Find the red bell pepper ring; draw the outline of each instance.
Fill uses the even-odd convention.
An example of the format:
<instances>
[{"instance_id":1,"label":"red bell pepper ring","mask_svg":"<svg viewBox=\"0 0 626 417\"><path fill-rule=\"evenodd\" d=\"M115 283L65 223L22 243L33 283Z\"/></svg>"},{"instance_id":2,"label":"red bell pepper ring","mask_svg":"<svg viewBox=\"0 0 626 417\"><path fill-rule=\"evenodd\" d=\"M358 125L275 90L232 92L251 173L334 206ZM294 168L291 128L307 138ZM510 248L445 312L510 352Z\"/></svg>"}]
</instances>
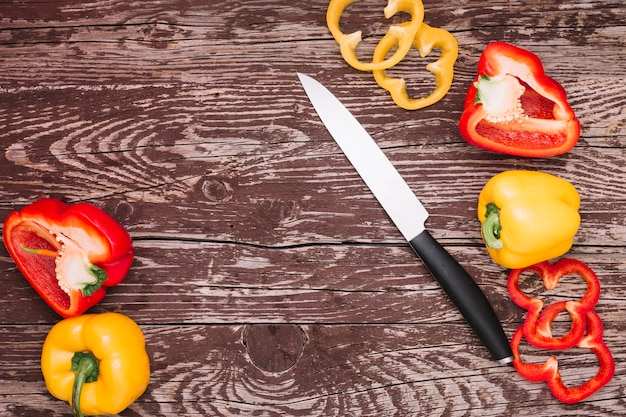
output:
<instances>
[{"instance_id":1,"label":"red bell pepper ring","mask_svg":"<svg viewBox=\"0 0 626 417\"><path fill-rule=\"evenodd\" d=\"M476 78L469 88L464 105L464 110L459 122L460 133L466 141L478 147L496 152L525 157L547 157L565 153L575 145L580 135L580 124L568 102L566 92L560 84L545 74L544 68L538 56L528 51L504 42L493 42L485 48L479 60Z\"/></svg>"},{"instance_id":2,"label":"red bell pepper ring","mask_svg":"<svg viewBox=\"0 0 626 417\"><path fill-rule=\"evenodd\" d=\"M576 347L590 349L596 356L598 363L599 369L594 377L577 386L567 387L562 380L558 367L558 359L553 355L542 364L526 363L521 359L519 349L521 341L524 337L524 331L522 327L518 328L512 338L511 346L514 357L513 365L518 373L523 377L533 382L547 382L549 388L556 399L568 404L573 404L581 401L590 396L608 383L613 377L615 370L615 365L613 357L609 349L603 340L603 325L601 319L595 311L591 310L586 315L586 334L577 342ZM557 316L566 309L566 302L556 302L545 308L541 315L540 322L552 323Z\"/></svg>"},{"instance_id":3,"label":"red bell pepper ring","mask_svg":"<svg viewBox=\"0 0 626 417\"><path fill-rule=\"evenodd\" d=\"M519 306L525 309L529 312L522 326L524 336L529 343L539 348L552 349L567 349L576 345L584 334L587 320L586 316L589 311L593 310L599 299L600 293L600 283L595 273L586 265L578 260L564 258L553 265L546 261L524 268L511 270L508 281L508 290L512 300ZM552 338L551 321L539 320L541 312L544 306L544 302L538 298L528 296L519 288L519 282L521 275L528 271L532 272L541 278L546 289L551 290L557 287L560 278L567 275L577 275L583 278L587 284L587 290L580 300L575 300L564 302L564 308L571 316L571 327L569 332L560 338Z\"/></svg>"},{"instance_id":4,"label":"red bell pepper ring","mask_svg":"<svg viewBox=\"0 0 626 417\"><path fill-rule=\"evenodd\" d=\"M3 234L5 246L21 272L32 286L50 307L60 315L67 318L81 314L103 299L107 288L119 284L125 277L131 265L134 255L132 241L126 230L105 212L97 207L86 203L79 203L70 206L56 199L45 198L8 215L4 223Z\"/></svg>"}]
</instances>

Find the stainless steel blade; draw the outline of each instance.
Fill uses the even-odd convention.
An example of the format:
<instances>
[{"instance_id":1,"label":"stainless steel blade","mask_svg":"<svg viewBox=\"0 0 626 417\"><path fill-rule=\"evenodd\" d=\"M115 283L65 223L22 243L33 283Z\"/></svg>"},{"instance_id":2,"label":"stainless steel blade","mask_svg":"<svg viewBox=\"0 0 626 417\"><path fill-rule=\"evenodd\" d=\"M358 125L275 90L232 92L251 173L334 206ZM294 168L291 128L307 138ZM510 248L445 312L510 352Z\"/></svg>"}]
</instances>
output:
<instances>
[{"instance_id":1,"label":"stainless steel blade","mask_svg":"<svg viewBox=\"0 0 626 417\"><path fill-rule=\"evenodd\" d=\"M424 223L428 216L427 211L389 160L371 137L356 119L335 96L321 84L309 76L299 73L297 74L309 98L320 118L336 142L408 242L424 231Z\"/></svg>"}]
</instances>

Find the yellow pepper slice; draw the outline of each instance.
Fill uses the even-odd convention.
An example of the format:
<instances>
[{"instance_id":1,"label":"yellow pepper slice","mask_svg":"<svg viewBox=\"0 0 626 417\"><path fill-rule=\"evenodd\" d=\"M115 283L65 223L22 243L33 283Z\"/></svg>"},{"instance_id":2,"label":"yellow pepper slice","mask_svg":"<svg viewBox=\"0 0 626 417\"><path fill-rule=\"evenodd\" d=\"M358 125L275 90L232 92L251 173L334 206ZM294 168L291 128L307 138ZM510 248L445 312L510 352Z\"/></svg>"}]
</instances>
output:
<instances>
[{"instance_id":1,"label":"yellow pepper slice","mask_svg":"<svg viewBox=\"0 0 626 417\"><path fill-rule=\"evenodd\" d=\"M406 88L406 81L402 78L390 78L384 70L374 70L373 74L376 81L379 85L390 93L393 100L400 107L407 110L416 110L433 104L443 98L450 88L452 83L454 71L454 65L458 56L458 44L454 36L442 28L433 28L423 22L416 34L412 44L419 52L421 57L426 57L435 49L439 49L441 53L439 59L435 62L429 63L425 68L435 76L435 89L426 97L415 99L409 98ZM374 63L384 62L386 56L391 49L403 41L390 31L381 39L374 52L373 59Z\"/></svg>"},{"instance_id":2,"label":"yellow pepper slice","mask_svg":"<svg viewBox=\"0 0 626 417\"><path fill-rule=\"evenodd\" d=\"M512 170L499 173L490 179L479 194L477 215L482 225L482 236L489 254L495 262L506 268L515 269L524 268L565 254L571 247L580 223L579 207L580 197L574 186L566 180L547 173L522 170Z\"/></svg>"},{"instance_id":3,"label":"yellow pepper slice","mask_svg":"<svg viewBox=\"0 0 626 417\"><path fill-rule=\"evenodd\" d=\"M348 34L342 32L339 25L340 19L345 10L355 0L331 0L328 7L326 17L328 28L340 47L340 51L345 61L354 68L362 71L381 70L389 68L400 62L406 55L410 49L414 38L423 21L424 15L424 7L421 0L388 0L388 4L384 9L384 15L388 19L400 12L406 12L411 16L411 20L397 25L391 25L388 32L393 34L394 39L397 39L397 49L389 58L383 59L378 62L363 62L357 57L356 49L362 38L362 31L358 31Z\"/></svg>"},{"instance_id":4,"label":"yellow pepper slice","mask_svg":"<svg viewBox=\"0 0 626 417\"><path fill-rule=\"evenodd\" d=\"M148 385L150 376L150 363L145 348L145 341L142 331L134 321L125 315L110 312L101 314L86 314L62 320L52 327L44 342L41 360L41 368L47 388L54 397L68 402L73 406L74 416L112 414L118 414L144 393Z\"/></svg>"}]
</instances>

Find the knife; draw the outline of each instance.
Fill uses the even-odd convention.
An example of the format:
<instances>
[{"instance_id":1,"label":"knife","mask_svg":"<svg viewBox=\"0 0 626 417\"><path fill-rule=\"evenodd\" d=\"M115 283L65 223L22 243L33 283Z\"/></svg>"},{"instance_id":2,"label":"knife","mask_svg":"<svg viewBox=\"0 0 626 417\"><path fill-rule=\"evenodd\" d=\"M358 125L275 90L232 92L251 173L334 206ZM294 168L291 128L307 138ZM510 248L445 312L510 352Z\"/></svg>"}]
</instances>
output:
<instances>
[{"instance_id":1,"label":"knife","mask_svg":"<svg viewBox=\"0 0 626 417\"><path fill-rule=\"evenodd\" d=\"M306 75L297 73L308 97L323 123L351 163L431 274L438 282L492 355L499 363L506 364L512 362L513 356L509 343L499 320L487 298L473 279L459 263L439 244L425 228L425 222L428 217L427 211L389 160L371 137L354 117L335 96L316 80Z\"/></svg>"}]
</instances>

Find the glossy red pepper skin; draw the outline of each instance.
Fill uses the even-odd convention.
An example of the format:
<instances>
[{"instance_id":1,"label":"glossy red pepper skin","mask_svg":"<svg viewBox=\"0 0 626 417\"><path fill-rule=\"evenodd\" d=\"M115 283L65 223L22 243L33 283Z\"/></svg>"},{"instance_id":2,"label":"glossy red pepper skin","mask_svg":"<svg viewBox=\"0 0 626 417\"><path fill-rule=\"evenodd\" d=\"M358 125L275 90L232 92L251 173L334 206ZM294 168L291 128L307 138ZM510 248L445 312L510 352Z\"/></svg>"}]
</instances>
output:
<instances>
[{"instance_id":1,"label":"glossy red pepper skin","mask_svg":"<svg viewBox=\"0 0 626 417\"><path fill-rule=\"evenodd\" d=\"M586 321L586 314L593 309L599 300L600 292L600 283L595 273L585 264L575 259L563 258L553 265L546 261L524 268L511 270L508 281L508 290L512 300L519 306L529 311L522 326L525 339L535 347L550 349L568 349L576 345L585 332ZM578 275L586 281L587 289L584 295L578 300L572 300L564 303L564 309L570 314L572 322L570 331L566 334L559 338L552 338L551 321L539 321L540 315L544 306L544 302L538 298L527 295L520 289L519 284L520 277L526 272L533 272L542 280L546 289L551 290L557 287L560 278L569 275Z\"/></svg>"},{"instance_id":2,"label":"glossy red pepper skin","mask_svg":"<svg viewBox=\"0 0 626 417\"><path fill-rule=\"evenodd\" d=\"M534 382L546 382L555 398L565 403L571 404L576 403L588 397L608 383L613 377L615 370L614 360L608 347L603 341L603 327L601 319L593 309L599 300L600 286L597 276L586 264L574 259L562 259L553 265L546 261L524 268L511 271L508 282L508 291L513 301L519 306L529 311L525 321L515 332L511 341L511 348L514 357L513 364L518 373L525 378ZM575 387L567 387L561 379L558 361L554 354L541 364L522 361L519 349L523 339L536 348L552 351L561 351L575 347L589 349L596 355L599 369L594 377ZM577 275L583 278L588 288L579 300L561 300L545 306L543 301L538 298L527 295L520 289L519 281L524 272L531 272L541 278L546 289L551 290L556 288L561 277L571 275ZM552 334L552 324L559 314L566 311L570 314L572 322L570 331L564 336L555 339Z\"/></svg>"},{"instance_id":3,"label":"glossy red pepper skin","mask_svg":"<svg viewBox=\"0 0 626 417\"><path fill-rule=\"evenodd\" d=\"M106 292L106 288L119 284L125 277L133 261L134 251L131 238L125 229L105 212L97 207L86 203L68 205L56 199L45 198L9 214L4 222L3 233L4 242L9 253L26 279L50 307L60 315L67 318L81 314L102 300ZM87 292L86 285L80 286L74 285L71 280L78 276L90 277L92 268L97 269L102 275L102 281L94 285ZM64 283L66 291L60 286L59 276L66 278L70 283ZM61 256L65 256L64 260L59 263Z\"/></svg>"},{"instance_id":4,"label":"glossy red pepper skin","mask_svg":"<svg viewBox=\"0 0 626 417\"><path fill-rule=\"evenodd\" d=\"M560 84L545 74L544 68L538 56L529 51L504 42L494 42L486 46L479 60L476 78L469 88L464 105L464 110L459 122L460 134L471 144L491 151L518 156L542 158L562 154L570 150L578 141L580 134L580 124L567 100L566 92ZM490 118L490 112L484 104L488 98L489 93L479 92L479 83L486 78L495 79L508 76L515 77L524 89L519 99L523 117L511 120L495 122ZM509 97L504 100L505 104L517 97Z\"/></svg>"},{"instance_id":5,"label":"glossy red pepper skin","mask_svg":"<svg viewBox=\"0 0 626 417\"><path fill-rule=\"evenodd\" d=\"M569 404L574 404L587 398L604 386L612 379L615 371L615 364L611 352L603 340L603 325L601 319L595 311L591 310L585 315L586 325L586 334L577 342L576 347L589 349L596 355L599 369L594 377L577 386L569 387L562 381L558 366L558 359L554 356L549 357L545 362L538 364L524 362L521 358L519 350L520 343L524 336L523 327L518 328L511 340L511 346L514 357L513 364L517 372L525 378L533 382L540 382L545 381L553 395L560 401ZM545 308L540 317L539 321L551 323L560 313L566 309L566 302L556 302Z\"/></svg>"}]
</instances>

